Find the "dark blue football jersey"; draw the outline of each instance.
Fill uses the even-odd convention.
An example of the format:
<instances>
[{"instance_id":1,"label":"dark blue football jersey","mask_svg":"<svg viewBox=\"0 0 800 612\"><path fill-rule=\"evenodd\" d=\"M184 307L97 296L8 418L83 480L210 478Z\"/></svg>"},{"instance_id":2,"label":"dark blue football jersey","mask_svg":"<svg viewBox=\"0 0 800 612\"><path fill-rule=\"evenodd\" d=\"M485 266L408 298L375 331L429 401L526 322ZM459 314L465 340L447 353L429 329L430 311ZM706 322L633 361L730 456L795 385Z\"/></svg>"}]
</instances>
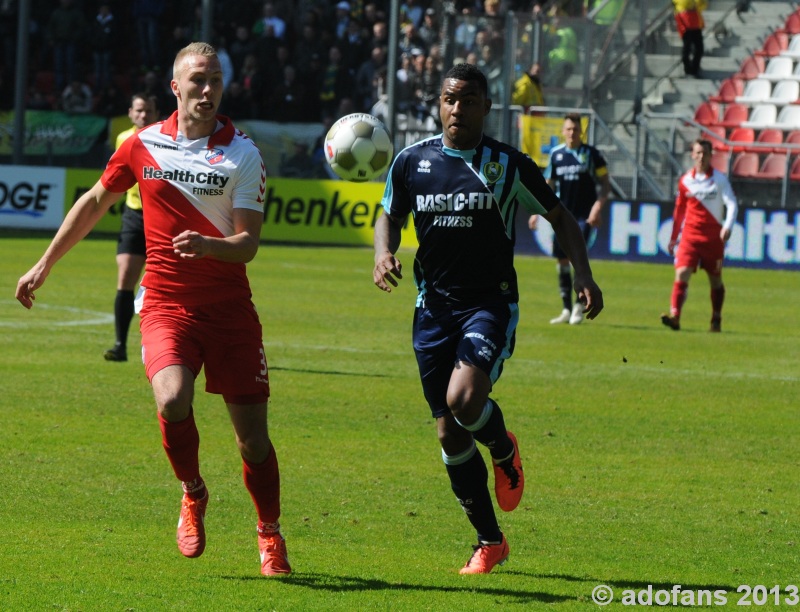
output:
<instances>
[{"instance_id":1,"label":"dark blue football jersey","mask_svg":"<svg viewBox=\"0 0 800 612\"><path fill-rule=\"evenodd\" d=\"M597 198L597 179L608 174L607 161L595 147L582 143L577 150L571 149L562 143L551 150L548 166L544 170L544 177L555 182L555 191L566 208L579 220L585 220L589 216L592 207Z\"/></svg>"},{"instance_id":2,"label":"dark blue football jersey","mask_svg":"<svg viewBox=\"0 0 800 612\"><path fill-rule=\"evenodd\" d=\"M446 148L440 134L407 147L398 154L390 170L382 202L385 211L392 216L404 218L410 213L413 217L419 247L414 260L414 280L419 292L418 305L442 303L470 305L491 302L518 302L517 275L513 265L516 211L521 203L530 214L544 214L558 205L559 201L532 159L515 148L484 135L477 149L467 151Z\"/></svg>"}]
</instances>

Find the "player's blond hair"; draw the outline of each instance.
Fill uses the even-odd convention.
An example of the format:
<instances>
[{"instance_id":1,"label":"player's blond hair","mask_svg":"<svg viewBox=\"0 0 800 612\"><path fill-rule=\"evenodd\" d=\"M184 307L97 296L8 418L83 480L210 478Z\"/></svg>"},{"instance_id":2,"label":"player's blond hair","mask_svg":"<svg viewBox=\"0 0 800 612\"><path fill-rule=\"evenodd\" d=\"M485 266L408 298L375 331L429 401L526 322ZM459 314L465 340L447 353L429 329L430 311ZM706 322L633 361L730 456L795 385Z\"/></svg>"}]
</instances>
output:
<instances>
[{"instance_id":1,"label":"player's blond hair","mask_svg":"<svg viewBox=\"0 0 800 612\"><path fill-rule=\"evenodd\" d=\"M217 54L216 49L210 44L203 42L193 42L181 49L176 55L173 66L173 78L177 80L183 67L183 61L187 56L194 55L198 55L210 58L216 58Z\"/></svg>"}]
</instances>

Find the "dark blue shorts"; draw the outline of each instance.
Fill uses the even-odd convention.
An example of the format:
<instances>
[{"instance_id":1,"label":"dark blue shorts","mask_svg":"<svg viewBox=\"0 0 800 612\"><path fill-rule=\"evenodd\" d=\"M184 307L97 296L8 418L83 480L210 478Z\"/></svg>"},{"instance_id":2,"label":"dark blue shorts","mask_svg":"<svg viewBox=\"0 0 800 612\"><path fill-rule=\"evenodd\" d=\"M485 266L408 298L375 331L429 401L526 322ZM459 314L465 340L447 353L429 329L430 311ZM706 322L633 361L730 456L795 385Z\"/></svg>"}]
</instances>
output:
<instances>
[{"instance_id":1,"label":"dark blue shorts","mask_svg":"<svg viewBox=\"0 0 800 612\"><path fill-rule=\"evenodd\" d=\"M594 242L597 234L596 230L583 219L576 219L588 250ZM560 259L568 259L567 255L560 246L557 239L554 235L553 242L553 257Z\"/></svg>"},{"instance_id":2,"label":"dark blue shorts","mask_svg":"<svg viewBox=\"0 0 800 612\"><path fill-rule=\"evenodd\" d=\"M487 374L493 384L499 379L504 362L513 353L516 329L519 318L518 305L498 303L487 306L467 308L445 307L418 307L415 311L413 327L413 345L417 360L424 394L434 419L449 413L446 399L448 386L456 362L462 361L478 367Z\"/></svg>"}]
</instances>

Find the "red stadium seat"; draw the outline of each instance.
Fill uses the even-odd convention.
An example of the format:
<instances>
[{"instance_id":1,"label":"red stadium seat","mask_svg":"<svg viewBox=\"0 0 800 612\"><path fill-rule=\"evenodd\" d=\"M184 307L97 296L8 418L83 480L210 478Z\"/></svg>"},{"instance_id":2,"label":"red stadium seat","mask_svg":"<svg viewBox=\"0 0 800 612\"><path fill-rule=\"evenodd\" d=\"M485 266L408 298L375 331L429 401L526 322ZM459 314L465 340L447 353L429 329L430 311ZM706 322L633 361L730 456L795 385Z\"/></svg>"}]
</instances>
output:
<instances>
[{"instance_id":1,"label":"red stadium seat","mask_svg":"<svg viewBox=\"0 0 800 612\"><path fill-rule=\"evenodd\" d=\"M718 150L716 151L712 151L711 164L714 168L726 174L729 174L729 169L731 157L731 153L728 151L722 151Z\"/></svg>"},{"instance_id":2,"label":"red stadium seat","mask_svg":"<svg viewBox=\"0 0 800 612\"><path fill-rule=\"evenodd\" d=\"M751 150L758 152L780 152L784 150L782 146L783 142L783 131L773 128L767 128L760 130L755 142L765 144L772 144L772 148L757 148L755 147Z\"/></svg>"},{"instance_id":3,"label":"red stadium seat","mask_svg":"<svg viewBox=\"0 0 800 612\"><path fill-rule=\"evenodd\" d=\"M781 31L785 32L792 35L800 33L800 12L796 11L794 13L790 14L787 18Z\"/></svg>"},{"instance_id":4,"label":"red stadium seat","mask_svg":"<svg viewBox=\"0 0 800 612\"><path fill-rule=\"evenodd\" d=\"M739 127L733 129L730 134L728 139L731 143L730 148L735 154L743 151L749 150L749 145L754 142L755 136L754 130L750 128Z\"/></svg>"},{"instance_id":5,"label":"red stadium seat","mask_svg":"<svg viewBox=\"0 0 800 612\"><path fill-rule=\"evenodd\" d=\"M757 176L758 178L769 179L783 179L787 171L787 155L783 153L769 153L761 164Z\"/></svg>"},{"instance_id":6,"label":"red stadium seat","mask_svg":"<svg viewBox=\"0 0 800 612\"><path fill-rule=\"evenodd\" d=\"M791 180L796 181L800 181L800 156L794 158L793 162L792 162L789 175Z\"/></svg>"},{"instance_id":7,"label":"red stadium seat","mask_svg":"<svg viewBox=\"0 0 800 612\"><path fill-rule=\"evenodd\" d=\"M788 132L784 140L784 145L795 145L800 146L800 130L794 130ZM800 153L800 149L796 149L793 153Z\"/></svg>"},{"instance_id":8,"label":"red stadium seat","mask_svg":"<svg viewBox=\"0 0 800 612\"><path fill-rule=\"evenodd\" d=\"M751 55L743 61L738 72L733 76L746 80L757 78L759 74L763 73L766 68L766 63L764 57L755 55Z\"/></svg>"},{"instance_id":9,"label":"red stadium seat","mask_svg":"<svg viewBox=\"0 0 800 612\"><path fill-rule=\"evenodd\" d=\"M745 85L743 79L736 77L729 77L723 81L718 90L717 94L709 97L709 101L720 103L729 103L734 102L737 96L743 95Z\"/></svg>"},{"instance_id":10,"label":"red stadium seat","mask_svg":"<svg viewBox=\"0 0 800 612\"><path fill-rule=\"evenodd\" d=\"M726 106L721 120L716 123L725 127L739 127L742 123L748 119L749 111L748 106L740 104L733 103Z\"/></svg>"},{"instance_id":11,"label":"red stadium seat","mask_svg":"<svg viewBox=\"0 0 800 612\"><path fill-rule=\"evenodd\" d=\"M784 30L776 30L766 38L761 49L757 50L755 54L766 57L772 57L778 55L783 51L788 49L790 36L788 32Z\"/></svg>"},{"instance_id":12,"label":"red stadium seat","mask_svg":"<svg viewBox=\"0 0 800 612\"><path fill-rule=\"evenodd\" d=\"M715 102L706 101L699 105L694 115L694 121L701 125L706 126L717 124L720 119L720 106Z\"/></svg>"},{"instance_id":13,"label":"red stadium seat","mask_svg":"<svg viewBox=\"0 0 800 612\"><path fill-rule=\"evenodd\" d=\"M749 152L743 152L736 155L733 159L731 170L731 175L740 178L754 178L758 173L760 166L759 157L757 153Z\"/></svg>"},{"instance_id":14,"label":"red stadium seat","mask_svg":"<svg viewBox=\"0 0 800 612\"><path fill-rule=\"evenodd\" d=\"M712 144L712 150L728 150L729 146L726 142L726 131L725 127L717 125L709 125L702 132L702 137L708 139Z\"/></svg>"}]
</instances>

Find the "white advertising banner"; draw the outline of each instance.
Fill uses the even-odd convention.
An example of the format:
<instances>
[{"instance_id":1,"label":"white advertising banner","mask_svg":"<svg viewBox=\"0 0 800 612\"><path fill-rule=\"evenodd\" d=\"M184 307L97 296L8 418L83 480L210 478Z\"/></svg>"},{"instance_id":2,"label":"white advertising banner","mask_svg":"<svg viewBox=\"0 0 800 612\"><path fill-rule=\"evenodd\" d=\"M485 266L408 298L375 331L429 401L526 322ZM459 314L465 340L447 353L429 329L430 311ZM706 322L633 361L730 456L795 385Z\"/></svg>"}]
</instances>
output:
<instances>
[{"instance_id":1,"label":"white advertising banner","mask_svg":"<svg viewBox=\"0 0 800 612\"><path fill-rule=\"evenodd\" d=\"M30 166L0 166L0 227L7 228L53 230L59 228L64 216L66 169Z\"/></svg>"}]
</instances>

